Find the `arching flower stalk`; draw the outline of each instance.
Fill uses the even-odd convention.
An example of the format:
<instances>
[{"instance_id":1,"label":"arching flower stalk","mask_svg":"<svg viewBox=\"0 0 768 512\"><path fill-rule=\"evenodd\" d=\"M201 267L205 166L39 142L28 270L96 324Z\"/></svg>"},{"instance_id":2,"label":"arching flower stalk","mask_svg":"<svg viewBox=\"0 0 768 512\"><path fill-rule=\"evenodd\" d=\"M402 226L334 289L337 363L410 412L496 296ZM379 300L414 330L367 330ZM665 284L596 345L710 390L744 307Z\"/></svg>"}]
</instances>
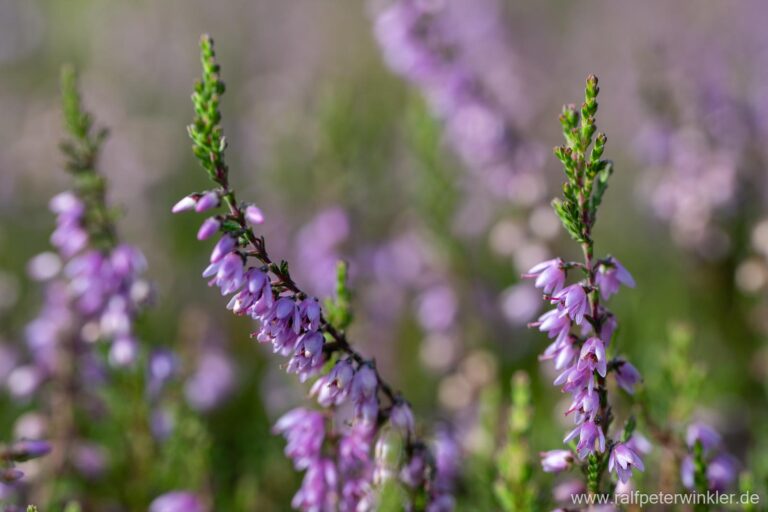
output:
<instances>
[{"instance_id":1,"label":"arching flower stalk","mask_svg":"<svg viewBox=\"0 0 768 512\"><path fill-rule=\"evenodd\" d=\"M643 464L631 441L634 424L631 418L619 441L610 439L613 416L607 391L607 378L612 373L619 386L631 393L640 379L638 371L626 360L619 358L608 359L607 352L618 321L602 302L618 291L620 285L635 287L634 279L615 257L595 258L592 231L600 204L612 171L612 163L602 159L606 140L605 134L596 134L595 115L597 111L597 78L591 75L587 80L584 104L578 109L573 105L565 106L560 119L567 144L554 149L564 168L567 182L563 185L564 197L553 201L553 207L569 235L581 245L583 262L568 262L558 258L543 262L533 267L524 277L535 279L535 286L543 290L545 300L556 306L530 325L546 333L553 341L541 356L542 360L553 360L555 368L560 372L554 383L572 396L572 402L566 414L573 416L576 426L565 438L566 443L572 441L571 450L555 450L541 454L544 471L554 472L568 470L578 457L587 475L587 489L594 494L602 491L602 475L606 468L616 472L619 481L626 483L634 470L643 471ZM574 271L582 278L569 286L568 279Z\"/></svg>"},{"instance_id":2,"label":"arching flower stalk","mask_svg":"<svg viewBox=\"0 0 768 512\"><path fill-rule=\"evenodd\" d=\"M208 218L202 224L197 238L201 240L220 234L203 277L231 298L227 306L235 314L249 316L258 322L258 330L252 334L261 343L270 344L274 352L288 358L286 370L297 375L301 382L316 378L310 392L327 411L316 411L300 408L289 412L276 423L275 430L287 439L286 453L298 470L306 470L303 485L292 501L295 509L308 510L369 510L375 501L373 487L398 474L376 472L372 452L373 442L381 442L383 430L398 433L405 442L406 467L410 467L418 456L424 461L416 478L403 482L418 482L415 492L431 503L445 503L441 487L434 484L434 462L426 445L415 437L413 417L408 403L380 375L373 360L367 359L353 348L345 332L352 317L332 306L323 308L318 300L304 292L292 278L286 261L274 261L267 251L265 240L253 230L265 220L261 210L256 205L239 202L231 185L224 157L226 143L220 124L219 100L224 90L210 37L204 35L201 41L203 75L193 94L195 117L188 130L193 142L193 152L217 188L185 196L171 209L174 213L192 210L203 213L223 205L224 211ZM349 403L353 409L351 422L332 422L335 407Z\"/></svg>"}]
</instances>

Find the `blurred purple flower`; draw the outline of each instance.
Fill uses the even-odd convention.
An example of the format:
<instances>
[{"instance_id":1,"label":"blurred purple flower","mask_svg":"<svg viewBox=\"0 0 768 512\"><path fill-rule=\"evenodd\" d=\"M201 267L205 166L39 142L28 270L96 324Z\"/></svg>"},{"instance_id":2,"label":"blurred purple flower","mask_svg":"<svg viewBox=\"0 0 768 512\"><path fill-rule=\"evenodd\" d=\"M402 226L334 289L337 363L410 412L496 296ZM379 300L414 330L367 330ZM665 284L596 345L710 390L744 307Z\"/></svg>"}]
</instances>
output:
<instances>
[{"instance_id":1,"label":"blurred purple flower","mask_svg":"<svg viewBox=\"0 0 768 512\"><path fill-rule=\"evenodd\" d=\"M205 512L205 509L201 501L196 494L188 491L173 491L164 494L154 499L149 507L149 512Z\"/></svg>"},{"instance_id":2,"label":"blurred purple flower","mask_svg":"<svg viewBox=\"0 0 768 512\"><path fill-rule=\"evenodd\" d=\"M574 461L573 453L569 450L553 450L540 453L542 467L545 472L556 473L568 470L570 468Z\"/></svg>"}]
</instances>

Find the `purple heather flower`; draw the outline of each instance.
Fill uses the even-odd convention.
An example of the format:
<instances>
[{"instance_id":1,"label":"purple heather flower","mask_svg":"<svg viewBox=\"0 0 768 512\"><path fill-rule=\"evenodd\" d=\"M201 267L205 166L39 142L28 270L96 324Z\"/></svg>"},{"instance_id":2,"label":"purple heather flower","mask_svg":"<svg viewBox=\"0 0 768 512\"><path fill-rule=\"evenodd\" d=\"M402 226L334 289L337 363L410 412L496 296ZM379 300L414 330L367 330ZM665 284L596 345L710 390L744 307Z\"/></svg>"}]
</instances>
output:
<instances>
[{"instance_id":1,"label":"purple heather flower","mask_svg":"<svg viewBox=\"0 0 768 512\"><path fill-rule=\"evenodd\" d=\"M368 429L357 426L353 426L345 431L339 442L339 464L341 469L344 473L348 473L356 471L364 471L369 465L371 461L372 432Z\"/></svg>"},{"instance_id":2,"label":"purple heather flower","mask_svg":"<svg viewBox=\"0 0 768 512\"><path fill-rule=\"evenodd\" d=\"M264 222L265 218L261 209L254 205L250 205L245 209L245 213L244 213L246 221L252 225L258 225Z\"/></svg>"},{"instance_id":3,"label":"purple heather flower","mask_svg":"<svg viewBox=\"0 0 768 512\"><path fill-rule=\"evenodd\" d=\"M566 272L563 267L564 263L561 258L555 258L538 264L531 268L523 277L528 278L535 278L535 287L541 288L544 294L551 295L558 292L563 288L566 278Z\"/></svg>"},{"instance_id":4,"label":"purple heather flower","mask_svg":"<svg viewBox=\"0 0 768 512\"><path fill-rule=\"evenodd\" d=\"M580 390L575 394L570 408L567 410L566 415L577 412L576 423L580 423L589 418L594 418L599 409L600 406L598 393L591 387L587 387Z\"/></svg>"},{"instance_id":5,"label":"purple heather flower","mask_svg":"<svg viewBox=\"0 0 768 512\"><path fill-rule=\"evenodd\" d=\"M567 337L571 328L571 321L566 310L559 306L558 308L546 312L539 317L538 321L530 325L537 326L541 332L547 332L548 337L556 339L556 342L561 341Z\"/></svg>"},{"instance_id":6,"label":"purple heather flower","mask_svg":"<svg viewBox=\"0 0 768 512\"><path fill-rule=\"evenodd\" d=\"M197 200L195 207L195 211L199 213L209 210L218 206L220 202L220 198L218 192L211 191L206 193Z\"/></svg>"},{"instance_id":7,"label":"purple heather flower","mask_svg":"<svg viewBox=\"0 0 768 512\"><path fill-rule=\"evenodd\" d=\"M601 427L590 420L588 420L575 428L568 434L564 440L566 443L578 436L579 436L579 441L577 445L577 452L580 459L584 459L588 454L592 453L596 450L602 453L605 449L605 437Z\"/></svg>"},{"instance_id":8,"label":"purple heather flower","mask_svg":"<svg viewBox=\"0 0 768 512\"><path fill-rule=\"evenodd\" d=\"M334 463L331 459L322 458L313 461L308 468L303 480L301 487L291 502L293 508L309 512L322 512L334 510L338 499L336 489L338 485L338 474Z\"/></svg>"},{"instance_id":9,"label":"purple heather flower","mask_svg":"<svg viewBox=\"0 0 768 512\"><path fill-rule=\"evenodd\" d=\"M390 422L394 427L399 429L408 436L414 435L414 419L412 411L410 407L407 403L401 401L393 405L390 414Z\"/></svg>"},{"instance_id":10,"label":"purple heather flower","mask_svg":"<svg viewBox=\"0 0 768 512\"><path fill-rule=\"evenodd\" d=\"M321 308L317 299L313 297L308 297L299 304L299 314L305 321L304 328L310 331L314 331L318 329L320 325L321 313Z\"/></svg>"},{"instance_id":11,"label":"purple heather flower","mask_svg":"<svg viewBox=\"0 0 768 512\"><path fill-rule=\"evenodd\" d=\"M219 220L215 217L209 217L202 223L197 233L197 239L202 241L209 238L219 230L220 224Z\"/></svg>"},{"instance_id":12,"label":"purple heather flower","mask_svg":"<svg viewBox=\"0 0 768 512\"><path fill-rule=\"evenodd\" d=\"M212 286L215 285L219 287L222 295L230 294L241 288L245 283L245 271L243 265L243 259L238 253L230 252L214 263L211 263L205 270L202 277L214 277L208 284Z\"/></svg>"},{"instance_id":13,"label":"purple heather flower","mask_svg":"<svg viewBox=\"0 0 768 512\"><path fill-rule=\"evenodd\" d=\"M188 491L173 491L162 495L153 500L149 507L149 512L204 512L205 508L196 494Z\"/></svg>"},{"instance_id":14,"label":"purple heather flower","mask_svg":"<svg viewBox=\"0 0 768 512\"><path fill-rule=\"evenodd\" d=\"M112 250L109 260L111 264L113 272L118 276L123 278L132 277L143 272L147 269L147 261L141 251L134 247L126 244L121 244Z\"/></svg>"},{"instance_id":15,"label":"purple heather flower","mask_svg":"<svg viewBox=\"0 0 768 512\"><path fill-rule=\"evenodd\" d=\"M51 198L49 202L49 209L54 213L58 215L79 218L85 213L85 207L81 200L72 192L66 191L58 194Z\"/></svg>"},{"instance_id":16,"label":"purple heather flower","mask_svg":"<svg viewBox=\"0 0 768 512\"><path fill-rule=\"evenodd\" d=\"M49 442L42 440L20 440L12 444L7 451L10 459L20 462L44 456L51 452L51 445Z\"/></svg>"},{"instance_id":17,"label":"purple heather flower","mask_svg":"<svg viewBox=\"0 0 768 512\"><path fill-rule=\"evenodd\" d=\"M211 255L210 259L211 263L217 263L227 255L231 253L237 246L237 240L233 237L229 235L224 235L219 241L214 248Z\"/></svg>"},{"instance_id":18,"label":"purple heather flower","mask_svg":"<svg viewBox=\"0 0 768 512\"><path fill-rule=\"evenodd\" d=\"M375 510L375 496L372 491L372 484L370 478L344 478L342 486L341 502L339 505L340 512L356 512L362 510Z\"/></svg>"},{"instance_id":19,"label":"purple heather flower","mask_svg":"<svg viewBox=\"0 0 768 512\"><path fill-rule=\"evenodd\" d=\"M573 453L569 450L550 450L552 451L541 452L540 454L542 467L545 472L556 473L565 471L569 469L574 461Z\"/></svg>"},{"instance_id":20,"label":"purple heather flower","mask_svg":"<svg viewBox=\"0 0 768 512\"><path fill-rule=\"evenodd\" d=\"M689 489L693 489L695 484L694 480L695 474L695 467L693 458L690 454L683 459L680 467L681 475L681 480L684 486Z\"/></svg>"},{"instance_id":21,"label":"purple heather flower","mask_svg":"<svg viewBox=\"0 0 768 512\"><path fill-rule=\"evenodd\" d=\"M294 352L302 326L301 316L299 308L292 298L282 297L272 303L266 311L253 313L252 316L260 322L260 329L256 336L259 342L272 344L274 352L286 356L290 355Z\"/></svg>"},{"instance_id":22,"label":"purple heather flower","mask_svg":"<svg viewBox=\"0 0 768 512\"><path fill-rule=\"evenodd\" d=\"M233 296L227 306L234 313L240 315L246 313L256 319L270 311L274 304L274 298L272 292L271 284L267 274L260 270L251 268L244 274L244 278L247 285L241 292ZM267 339L259 341L271 341Z\"/></svg>"},{"instance_id":23,"label":"purple heather flower","mask_svg":"<svg viewBox=\"0 0 768 512\"><path fill-rule=\"evenodd\" d=\"M618 385L630 394L634 394L634 388L642 379L640 374L636 368L630 363L622 359L618 359L615 371L615 377Z\"/></svg>"},{"instance_id":24,"label":"purple heather flower","mask_svg":"<svg viewBox=\"0 0 768 512\"><path fill-rule=\"evenodd\" d=\"M686 434L686 442L689 447L693 448L697 441L701 442L703 448L705 452L711 452L720 446L721 440L720 434L711 427L702 423L695 423L688 426Z\"/></svg>"},{"instance_id":25,"label":"purple heather flower","mask_svg":"<svg viewBox=\"0 0 768 512\"><path fill-rule=\"evenodd\" d=\"M400 473L400 479L407 485L413 488L421 486L424 481L426 476L427 464L423 454L419 450L411 456L403 467Z\"/></svg>"},{"instance_id":26,"label":"purple heather flower","mask_svg":"<svg viewBox=\"0 0 768 512\"><path fill-rule=\"evenodd\" d=\"M195 207L197 202L194 195L188 195L183 198L176 203L172 208L172 213L180 213L180 212L193 210Z\"/></svg>"},{"instance_id":27,"label":"purple heather flower","mask_svg":"<svg viewBox=\"0 0 768 512\"><path fill-rule=\"evenodd\" d=\"M581 324L586 314L589 313L589 300L582 284L578 283L564 288L553 295L553 302L560 303L571 318L577 324Z\"/></svg>"},{"instance_id":28,"label":"purple heather flower","mask_svg":"<svg viewBox=\"0 0 768 512\"><path fill-rule=\"evenodd\" d=\"M375 397L378 389L378 381L376 373L374 369L368 365L362 365L358 370L353 379L351 391L351 400L356 403L363 402L368 399Z\"/></svg>"},{"instance_id":29,"label":"purple heather flower","mask_svg":"<svg viewBox=\"0 0 768 512\"><path fill-rule=\"evenodd\" d=\"M644 466L640 456L625 443L617 443L613 448L610 455L609 460L608 470L611 471L615 470L621 482L625 483L630 479L633 468L644 472Z\"/></svg>"},{"instance_id":30,"label":"purple heather flower","mask_svg":"<svg viewBox=\"0 0 768 512\"><path fill-rule=\"evenodd\" d=\"M595 278L602 297L607 300L609 297L617 292L621 284L634 289L636 283L631 275L621 263L613 256L609 256L606 260L600 263Z\"/></svg>"},{"instance_id":31,"label":"purple heather flower","mask_svg":"<svg viewBox=\"0 0 768 512\"><path fill-rule=\"evenodd\" d=\"M738 464L734 458L727 454L719 454L707 463L707 484L709 490L722 492L728 489L732 485L736 478L738 473ZM695 466L693 456L689 455L683 459L681 466L681 479L684 486L689 489L694 489L695 483Z\"/></svg>"},{"instance_id":32,"label":"purple heather flower","mask_svg":"<svg viewBox=\"0 0 768 512\"><path fill-rule=\"evenodd\" d=\"M333 405L341 405L347 398L349 394L355 373L352 365L349 359L342 359L336 363L328 375L321 376L312 387L310 394L317 397L319 403L326 407Z\"/></svg>"},{"instance_id":33,"label":"purple heather flower","mask_svg":"<svg viewBox=\"0 0 768 512\"><path fill-rule=\"evenodd\" d=\"M610 345L613 335L616 330L618 326L618 323L615 316L612 314L608 314L603 321L600 329L599 336L605 343L606 347Z\"/></svg>"},{"instance_id":34,"label":"purple heather flower","mask_svg":"<svg viewBox=\"0 0 768 512\"><path fill-rule=\"evenodd\" d=\"M300 470L310 467L319 456L325 435L325 423L322 413L301 408L290 410L278 420L273 429L275 433L283 434L287 442L285 453L293 462L295 467Z\"/></svg>"},{"instance_id":35,"label":"purple heather flower","mask_svg":"<svg viewBox=\"0 0 768 512\"><path fill-rule=\"evenodd\" d=\"M598 337L591 337L586 341L582 347L577 364L577 369L580 370L587 368L591 371L596 371L601 377L605 377L607 372L607 363L604 343Z\"/></svg>"},{"instance_id":36,"label":"purple heather flower","mask_svg":"<svg viewBox=\"0 0 768 512\"><path fill-rule=\"evenodd\" d=\"M579 369L577 365L573 365L573 366L563 371L555 380L553 384L558 386L563 385L563 391L571 393L583 389L585 386L590 389L594 389L594 380L593 371L586 367Z\"/></svg>"},{"instance_id":37,"label":"purple heather flower","mask_svg":"<svg viewBox=\"0 0 768 512\"><path fill-rule=\"evenodd\" d=\"M738 462L732 456L722 453L713 458L707 465L707 479L710 490L722 492L730 488L736 479L738 474Z\"/></svg>"},{"instance_id":38,"label":"purple heather flower","mask_svg":"<svg viewBox=\"0 0 768 512\"><path fill-rule=\"evenodd\" d=\"M359 368L353 380L350 392L350 398L354 405L355 414L356 418L366 425L372 426L376 424L376 420L378 416L378 400L377 396L378 386L378 379L373 368L367 365L364 365Z\"/></svg>"},{"instance_id":39,"label":"purple heather flower","mask_svg":"<svg viewBox=\"0 0 768 512\"><path fill-rule=\"evenodd\" d=\"M379 403L377 397L374 396L363 400L363 401L354 403L354 413L356 418L361 424L371 428L376 426L379 409Z\"/></svg>"},{"instance_id":40,"label":"purple heather flower","mask_svg":"<svg viewBox=\"0 0 768 512\"><path fill-rule=\"evenodd\" d=\"M461 448L451 433L447 429L443 428L436 433L433 445L434 449L435 467L434 487L427 511L452 511L455 506L455 501L451 495L454 490L456 479L458 475L461 462Z\"/></svg>"},{"instance_id":41,"label":"purple heather flower","mask_svg":"<svg viewBox=\"0 0 768 512\"><path fill-rule=\"evenodd\" d=\"M322 368L325 361L323 350L324 342L324 337L322 333L316 331L303 334L298 340L294 353L287 366L288 373L297 373L301 382L305 382L309 377Z\"/></svg>"},{"instance_id":42,"label":"purple heather flower","mask_svg":"<svg viewBox=\"0 0 768 512\"><path fill-rule=\"evenodd\" d=\"M577 347L575 346L574 339L570 335L562 338L559 338L548 346L544 353L538 358L541 360L554 360L554 366L556 370L560 370L572 364L579 352Z\"/></svg>"}]
</instances>

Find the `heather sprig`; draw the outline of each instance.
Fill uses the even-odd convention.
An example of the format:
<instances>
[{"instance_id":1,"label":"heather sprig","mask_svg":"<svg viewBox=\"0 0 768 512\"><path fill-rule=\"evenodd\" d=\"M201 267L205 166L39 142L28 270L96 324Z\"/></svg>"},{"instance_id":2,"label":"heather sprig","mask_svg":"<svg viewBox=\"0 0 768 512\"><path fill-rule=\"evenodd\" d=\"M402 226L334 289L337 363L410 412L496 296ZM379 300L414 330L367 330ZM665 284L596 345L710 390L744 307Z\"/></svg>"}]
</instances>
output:
<instances>
[{"instance_id":1,"label":"heather sprig","mask_svg":"<svg viewBox=\"0 0 768 512\"><path fill-rule=\"evenodd\" d=\"M563 186L563 197L553 201L553 207L568 234L581 245L583 262L568 262L557 258L537 264L523 277L535 279L535 286L542 289L545 300L556 306L530 325L538 328L554 340L541 356L542 360L553 360L556 369L561 372L554 382L573 397L566 415L574 415L576 426L565 438L566 443L572 442L567 450L554 450L541 455L545 471L558 472L570 469L577 458L586 476L587 489L592 493L600 493L610 488L602 484L605 469L616 472L619 481L626 483L634 470L643 471L643 463L632 441L633 421L619 439L612 440L610 428L614 418L608 395L607 380L609 372L613 374L619 387L631 394L640 380L640 374L631 363L620 357L608 358L607 351L617 325L616 317L601 302L617 292L622 284L633 288L635 283L631 275L614 256L595 259L592 233L600 205L612 172L612 163L602 158L607 140L605 135L597 132L595 117L597 112L598 80L592 75L586 81L585 99L581 107L566 105L559 116L566 144L555 148L554 152L563 165L566 180ZM583 277L573 284L567 285L568 274L575 271Z\"/></svg>"},{"instance_id":2,"label":"heather sprig","mask_svg":"<svg viewBox=\"0 0 768 512\"><path fill-rule=\"evenodd\" d=\"M68 477L78 468L78 459L83 450L100 451L99 447L90 443L81 422L80 411L83 404L101 402L94 389L104 384L105 371L103 359L93 346L96 341L108 342L108 361L114 368L132 365L138 357L138 343L133 330L134 320L149 297L150 287L142 275L147 264L138 248L118 243L113 216L106 202L106 180L97 168L97 160L108 131L95 128L91 115L85 111L78 91L76 73L72 67L64 67L61 77L62 109L66 137L60 145L65 158L65 168L73 177L73 189L56 195L48 205L56 217L56 227L51 237L56 253L44 253L33 258L27 266L31 277L45 283L44 305L37 317L27 326L26 337L32 363L25 368L34 376L34 387L21 398L30 399L38 388L42 388L42 401L48 413L49 429L55 452L45 460L43 473L61 478ZM56 498L54 487L47 481L39 494L42 504ZM99 472L105 469L99 464L91 464L84 472Z\"/></svg>"},{"instance_id":3,"label":"heather sprig","mask_svg":"<svg viewBox=\"0 0 768 512\"><path fill-rule=\"evenodd\" d=\"M146 261L138 248L122 242L117 235L115 216L107 201L107 180L99 169L98 158L108 130L96 127L92 117L84 108L78 89L76 73L72 67L65 67L61 76L62 106L65 136L60 146L65 158L65 167L74 180L72 188L55 196L48 205L56 218L56 226L50 240L56 252L46 252L31 259L27 267L30 277L44 284L44 301L40 313L27 326L25 333L30 362L13 370L27 379L16 379L27 385L9 386L12 396L22 402L34 401L34 406L41 410L41 429L50 438L50 444L35 439L40 433L29 434L32 439L11 444L2 457L4 464L17 459L38 456L50 450L51 454L41 461L40 476L32 483L30 492L41 506L58 506L62 499L76 495L92 480L111 473L123 475L125 487L132 490L122 498L133 506L146 507L149 493L155 493L145 484L157 447L150 428L150 410L155 404L145 400L145 378L139 367L144 356L136 331L136 323L151 295L151 286L144 276ZM92 421L96 411L105 411L109 420ZM88 497L88 505L99 503L96 493ZM132 426L130 439L123 436L127 425ZM80 510L75 503L65 510ZM19 437L28 436L23 429Z\"/></svg>"},{"instance_id":4,"label":"heather sprig","mask_svg":"<svg viewBox=\"0 0 768 512\"><path fill-rule=\"evenodd\" d=\"M193 143L193 152L217 187L182 198L172 209L174 213L190 210L202 212L224 206L224 211L205 220L198 233L198 239L207 239L217 232L221 234L203 275L225 295L233 295L227 308L239 315L248 315L260 324L254 335L259 342L271 344L275 352L289 358L286 370L297 374L302 382L315 378L311 393L328 412L300 408L290 411L277 422L274 430L287 438L286 452L298 470L306 470L303 485L292 501L294 508L305 510L323 510L336 505L342 510L352 510L375 499L373 488L398 475L386 462L391 451L377 448L377 461L370 460L373 446L387 446L387 440L393 432L403 438L405 455L403 483L425 491L429 502L444 502L444 492L437 479L433 482L435 461L426 445L415 437L414 419L408 403L380 375L374 361L366 358L353 348L345 334L351 318L346 265L340 264L337 275L337 297L323 308L318 300L302 290L292 278L287 261L274 261L267 251L265 239L253 230L264 221L262 212L256 205L239 202L231 185L225 159L226 141L221 128L220 98L225 89L215 57L213 42L206 34L201 40L202 79L196 86L192 97L195 115L188 131ZM337 407L346 402L353 404L354 422L342 427L329 420Z\"/></svg>"}]
</instances>

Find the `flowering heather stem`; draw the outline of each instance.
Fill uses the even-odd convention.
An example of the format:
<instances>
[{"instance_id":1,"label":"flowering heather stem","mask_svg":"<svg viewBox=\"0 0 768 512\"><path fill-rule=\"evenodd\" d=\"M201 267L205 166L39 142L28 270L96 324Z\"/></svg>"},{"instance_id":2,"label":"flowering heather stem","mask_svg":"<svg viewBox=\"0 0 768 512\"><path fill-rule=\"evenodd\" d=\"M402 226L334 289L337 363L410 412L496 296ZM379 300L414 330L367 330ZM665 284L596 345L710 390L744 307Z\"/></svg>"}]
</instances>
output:
<instances>
[{"instance_id":1,"label":"flowering heather stem","mask_svg":"<svg viewBox=\"0 0 768 512\"><path fill-rule=\"evenodd\" d=\"M63 121L68 137L61 141L60 148L66 158L65 169L73 175L76 196L83 203L82 226L87 233L89 243L104 250L113 249L116 244L116 233L105 200L106 180L96 170L96 164L101 147L108 133L106 129L94 129L92 116L84 110L78 88L76 70L71 66L63 66L60 79ZM79 333L71 327L54 347L56 365L52 371L49 401L52 437L57 443L56 449L43 467L50 477L43 480L48 483L39 489L35 499L41 503L49 503L54 491L55 476L61 476L67 470L72 444L77 436L75 409L77 403L78 375L78 363L77 358Z\"/></svg>"},{"instance_id":2,"label":"flowering heather stem","mask_svg":"<svg viewBox=\"0 0 768 512\"><path fill-rule=\"evenodd\" d=\"M27 342L34 363L29 369L36 377L35 387L45 383L43 399L48 410L51 436L55 443L53 453L45 462L42 470L45 475L34 490L35 501L47 505L57 498L57 493L70 491L65 483L75 469L84 472L76 463L79 440L78 416L82 404L91 400L100 401L93 392L95 380L100 386L104 362L95 352L95 341L110 342L108 360L112 366L123 367L133 364L138 356L139 344L132 331L135 319L150 294L150 286L141 276L147 264L139 249L119 242L112 213L106 203L106 180L97 170L97 158L108 131L95 128L91 117L84 109L77 88L76 74L71 67L64 67L61 77L62 106L66 138L60 146L66 158L65 167L74 179L73 190L60 193L51 200L50 208L56 215L56 227L50 240L57 252L38 255L29 262L28 269L32 279L46 282L44 306L39 314L26 328Z\"/></svg>"},{"instance_id":3,"label":"flowering heather stem","mask_svg":"<svg viewBox=\"0 0 768 512\"><path fill-rule=\"evenodd\" d=\"M269 255L264 238L256 235L252 226L263 222L263 214L255 205L239 202L231 185L224 153L227 145L221 129L219 103L226 86L221 81L211 38L206 35L201 38L202 80L196 84L193 96L195 118L187 130L194 143L193 152L217 188L187 195L172 208L173 213L195 209L199 213L224 205L225 213L209 217L200 228L198 239L207 239L219 230L222 235L211 256L211 264L202 274L221 289L223 295L235 294L228 306L236 314L247 314L259 321L260 329L255 335L260 342L270 342L275 352L291 357L285 369L298 374L301 381L317 376L311 391L321 405L332 410L349 398L354 403L355 422L337 443L337 432L326 431L327 414L297 408L281 418L274 428L288 440L286 451L298 469L306 470L303 487L294 497L293 506L303 510L325 509L341 503L341 510L351 510L370 499L371 474L373 483L382 483L394 475L391 471L373 467L368 459L373 438L387 424L404 438L408 469L407 476L401 478L408 486L426 489L433 501L450 499L439 479L439 464L423 443L414 437L414 423L409 404L381 376L373 360L368 360L351 346L345 331L351 319L348 304L350 298L346 286L346 268L342 263L337 278L339 295L335 303L329 303L326 315L316 298L310 296L295 282L285 261L276 261ZM380 408L379 395L385 396L389 404ZM387 445L382 432L376 445ZM249 265L249 259L257 261L257 265ZM327 440L328 450L321 450ZM338 456L329 458L328 451Z\"/></svg>"},{"instance_id":4,"label":"flowering heather stem","mask_svg":"<svg viewBox=\"0 0 768 512\"><path fill-rule=\"evenodd\" d=\"M641 377L636 369L624 359L616 358L608 361L606 353L617 324L615 316L600 302L617 292L621 284L632 287L635 283L628 271L613 256L595 259L592 232L612 168L611 162L601 159L607 141L605 134L596 134L595 116L597 112L597 77L589 76L586 83L584 104L579 108L572 104L564 107L560 119L566 144L555 148L554 153L563 164L566 181L563 186L563 198L553 200L553 207L567 232L581 247L584 262L566 262L559 258L543 262L533 267L524 277L535 278L535 286L543 290L545 299L557 306L532 324L555 339L540 358L554 360L556 369L563 371L554 382L574 397L567 414L575 413L576 428L567 435L564 442L577 438L576 452L587 480L587 488L590 493L600 493L602 476L606 469L615 470L620 481L626 483L634 469L643 471L643 464L638 454L638 443L631 437L635 422L630 421L620 441L613 441L608 436L613 417L608 397L606 380L609 372L614 373L618 385L631 394ZM542 453L542 463L546 471L564 471L572 466L573 454L565 449ZM565 285L568 272L580 271L584 278L569 286Z\"/></svg>"},{"instance_id":5,"label":"flowering heather stem","mask_svg":"<svg viewBox=\"0 0 768 512\"><path fill-rule=\"evenodd\" d=\"M209 116L197 116L189 131L196 144L194 150L214 181L221 187L220 194L229 211L230 219L236 225L227 227L230 232L236 232L248 242L250 249L247 254L259 259L278 280L272 285L292 292L302 299L310 296L300 289L291 276L287 262L275 263L268 254L264 238L256 235L247 221L244 206L237 201L235 192L230 186L229 181L228 168L224 160L225 140L218 125L221 115L218 109L218 96L224 92L225 87L219 76L219 67L215 60L213 41L208 35L204 35L201 40L203 79L199 86L205 90L208 104L196 100L196 106L203 107L202 111L207 112ZM334 343L328 343L323 347L326 352L340 351L347 354L360 364L371 363L352 348L344 332L335 328L321 316L320 329L332 339ZM385 382L374 366L378 383L381 389L393 404L396 400L396 395L391 386ZM198 131L199 126L207 126L206 132Z\"/></svg>"}]
</instances>

